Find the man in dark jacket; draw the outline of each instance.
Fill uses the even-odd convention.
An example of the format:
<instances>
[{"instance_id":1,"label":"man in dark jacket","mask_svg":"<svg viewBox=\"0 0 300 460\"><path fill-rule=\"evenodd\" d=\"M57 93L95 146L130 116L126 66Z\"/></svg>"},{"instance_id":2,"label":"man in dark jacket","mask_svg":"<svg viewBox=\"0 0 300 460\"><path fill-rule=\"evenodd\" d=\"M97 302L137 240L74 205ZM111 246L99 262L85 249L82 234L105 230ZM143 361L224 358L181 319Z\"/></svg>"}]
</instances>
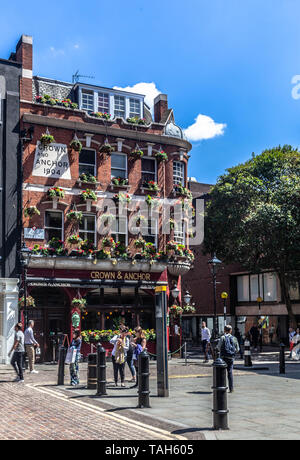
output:
<instances>
[{"instance_id":1,"label":"man in dark jacket","mask_svg":"<svg viewBox=\"0 0 300 460\"><path fill-rule=\"evenodd\" d=\"M229 391L231 394L233 391L233 367L235 355L240 350L237 338L231 335L232 329L231 325L226 325L224 329L224 335L220 339L217 347L220 352L220 357L223 359L227 366L228 381Z\"/></svg>"}]
</instances>

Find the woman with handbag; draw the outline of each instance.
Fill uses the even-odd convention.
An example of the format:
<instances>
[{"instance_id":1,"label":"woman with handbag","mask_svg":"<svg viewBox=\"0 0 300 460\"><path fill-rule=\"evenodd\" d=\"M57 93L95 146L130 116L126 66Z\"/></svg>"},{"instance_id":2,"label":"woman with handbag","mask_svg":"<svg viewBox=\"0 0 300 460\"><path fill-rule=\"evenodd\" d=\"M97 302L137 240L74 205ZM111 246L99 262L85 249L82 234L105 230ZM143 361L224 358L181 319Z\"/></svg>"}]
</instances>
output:
<instances>
[{"instance_id":1,"label":"woman with handbag","mask_svg":"<svg viewBox=\"0 0 300 460\"><path fill-rule=\"evenodd\" d=\"M125 387L125 373L124 371L127 354L129 347L128 328L121 328L119 334L114 336L109 342L114 345L112 352L112 361L113 365L115 386L118 387L118 376L120 373L121 383L121 387Z\"/></svg>"},{"instance_id":2,"label":"woman with handbag","mask_svg":"<svg viewBox=\"0 0 300 460\"><path fill-rule=\"evenodd\" d=\"M135 328L135 332L136 336L132 343L132 345L134 348L133 357L134 363L136 370L136 382L134 386L131 388L137 387L138 385L138 357L141 352L145 350L146 346L146 337L144 332L142 328L140 326Z\"/></svg>"},{"instance_id":3,"label":"woman with handbag","mask_svg":"<svg viewBox=\"0 0 300 460\"><path fill-rule=\"evenodd\" d=\"M81 345L82 341L80 331L78 330L74 330L73 335L73 339L70 346L70 349L76 350L75 361L71 363L70 364L70 371L71 385L74 386L79 384L79 362Z\"/></svg>"}]
</instances>

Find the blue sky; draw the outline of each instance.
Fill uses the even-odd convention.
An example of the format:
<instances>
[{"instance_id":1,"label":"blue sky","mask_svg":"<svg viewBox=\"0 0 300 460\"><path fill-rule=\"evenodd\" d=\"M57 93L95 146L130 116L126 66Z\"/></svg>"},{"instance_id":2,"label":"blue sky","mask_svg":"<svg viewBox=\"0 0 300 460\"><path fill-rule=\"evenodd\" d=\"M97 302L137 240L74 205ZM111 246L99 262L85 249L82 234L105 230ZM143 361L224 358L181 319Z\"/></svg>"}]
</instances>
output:
<instances>
[{"instance_id":1,"label":"blue sky","mask_svg":"<svg viewBox=\"0 0 300 460\"><path fill-rule=\"evenodd\" d=\"M292 78L300 73L300 0L170 0L138 0L109 2L100 0L81 1L71 0L44 2L27 0L25 9L24 2L19 1L3 3L0 21L0 56L6 59L14 48L21 34L34 35L34 74L69 81L78 68L81 74L94 76L92 83L110 87L131 87L139 83L155 83L143 86L151 96L154 88L168 94L169 106L174 109L176 122L187 131L194 144L188 173L202 182L214 183L227 167L246 161L255 152L280 144L300 145L300 99L292 98Z\"/></svg>"}]
</instances>

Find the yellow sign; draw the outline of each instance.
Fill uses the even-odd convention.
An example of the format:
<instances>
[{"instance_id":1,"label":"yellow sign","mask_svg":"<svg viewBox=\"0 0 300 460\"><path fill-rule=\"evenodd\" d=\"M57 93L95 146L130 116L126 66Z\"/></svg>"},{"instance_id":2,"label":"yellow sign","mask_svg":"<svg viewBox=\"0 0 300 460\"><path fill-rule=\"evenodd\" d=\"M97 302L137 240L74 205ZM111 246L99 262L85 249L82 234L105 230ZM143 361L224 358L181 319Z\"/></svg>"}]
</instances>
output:
<instances>
[{"instance_id":1,"label":"yellow sign","mask_svg":"<svg viewBox=\"0 0 300 460\"><path fill-rule=\"evenodd\" d=\"M123 280L144 281L150 281L151 277L150 273L142 273L132 272L110 271L112 272L104 271L92 271L90 275L92 279L109 280Z\"/></svg>"},{"instance_id":2,"label":"yellow sign","mask_svg":"<svg viewBox=\"0 0 300 460\"><path fill-rule=\"evenodd\" d=\"M165 286L158 286L155 288L155 292L157 293L160 292L165 292L167 289L167 287Z\"/></svg>"},{"instance_id":3,"label":"yellow sign","mask_svg":"<svg viewBox=\"0 0 300 460\"><path fill-rule=\"evenodd\" d=\"M228 296L227 292L222 292L221 297L223 299L227 299L228 297Z\"/></svg>"},{"instance_id":4,"label":"yellow sign","mask_svg":"<svg viewBox=\"0 0 300 460\"><path fill-rule=\"evenodd\" d=\"M257 300L258 303L262 303L263 301L264 300L260 297L258 297Z\"/></svg>"}]
</instances>

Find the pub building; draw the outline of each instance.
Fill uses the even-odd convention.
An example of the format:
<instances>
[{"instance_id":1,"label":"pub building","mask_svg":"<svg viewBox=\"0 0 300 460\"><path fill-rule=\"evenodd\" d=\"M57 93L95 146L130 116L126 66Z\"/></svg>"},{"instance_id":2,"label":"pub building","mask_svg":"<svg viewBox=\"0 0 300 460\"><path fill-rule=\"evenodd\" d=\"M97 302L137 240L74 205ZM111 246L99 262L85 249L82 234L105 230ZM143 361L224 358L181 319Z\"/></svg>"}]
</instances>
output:
<instances>
[{"instance_id":1,"label":"pub building","mask_svg":"<svg viewBox=\"0 0 300 460\"><path fill-rule=\"evenodd\" d=\"M181 278L192 266L193 256L189 248L189 218L172 219L172 210L167 229L163 231L164 223L161 212L155 212L169 199L178 201L183 209L190 198L187 186L187 167L191 145L186 139L181 128L175 124L173 110L168 107L167 95L161 93L155 98L153 115L144 100L144 95L77 82L73 84L32 75L32 37L22 36L17 49L22 65L20 108L21 130L32 132L32 139L23 143L23 242L31 251L27 277L28 296L27 307L28 319L34 319L36 337L41 346L41 361L49 361L53 358L55 338L61 333L70 335L73 329L78 327L82 330L114 330L121 321L131 328L141 325L145 330L155 329L157 312L156 292L165 291L168 309L174 305L182 305ZM171 350L178 345L178 319L169 316L167 321L168 343ZM103 228L108 228L108 234L102 232Z\"/></svg>"}]
</instances>

